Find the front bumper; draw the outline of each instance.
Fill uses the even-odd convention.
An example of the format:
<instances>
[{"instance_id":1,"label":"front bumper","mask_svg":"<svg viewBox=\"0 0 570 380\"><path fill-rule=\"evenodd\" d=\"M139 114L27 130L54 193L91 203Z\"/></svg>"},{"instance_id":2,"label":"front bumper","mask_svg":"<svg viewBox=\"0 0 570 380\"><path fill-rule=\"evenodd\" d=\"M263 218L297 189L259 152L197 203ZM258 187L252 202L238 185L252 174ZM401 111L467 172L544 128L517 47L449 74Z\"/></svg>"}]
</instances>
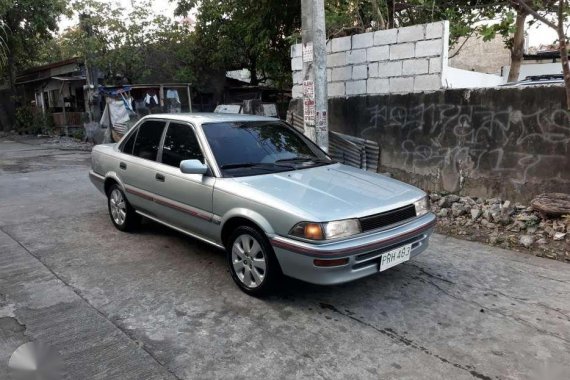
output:
<instances>
[{"instance_id":1,"label":"front bumper","mask_svg":"<svg viewBox=\"0 0 570 380\"><path fill-rule=\"evenodd\" d=\"M436 223L436 216L432 213L428 213L407 223L391 228L339 241L320 244L311 244L280 236L271 237L271 242L282 270L285 275L314 284L329 285L344 283L374 274L379 272L379 264L383 253L407 244L412 244L411 257L415 257L427 249L430 236ZM330 267L318 267L314 265L314 258L324 259L331 258L349 258L348 263L342 266Z\"/></svg>"}]
</instances>

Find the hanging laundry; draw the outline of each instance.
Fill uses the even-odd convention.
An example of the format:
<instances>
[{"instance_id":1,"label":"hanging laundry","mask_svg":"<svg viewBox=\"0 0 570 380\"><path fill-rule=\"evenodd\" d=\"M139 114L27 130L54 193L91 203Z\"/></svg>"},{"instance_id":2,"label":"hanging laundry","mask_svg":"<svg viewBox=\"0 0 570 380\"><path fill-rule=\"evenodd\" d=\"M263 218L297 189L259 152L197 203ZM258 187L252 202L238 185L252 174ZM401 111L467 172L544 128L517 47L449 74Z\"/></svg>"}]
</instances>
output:
<instances>
[{"instance_id":1,"label":"hanging laundry","mask_svg":"<svg viewBox=\"0 0 570 380\"><path fill-rule=\"evenodd\" d=\"M147 107L152 108L158 106L159 104L158 96L156 94L147 92L146 96L145 97L145 103Z\"/></svg>"},{"instance_id":2,"label":"hanging laundry","mask_svg":"<svg viewBox=\"0 0 570 380\"><path fill-rule=\"evenodd\" d=\"M169 99L175 100L177 103L181 103L180 100L178 92L178 90L174 89L168 89L166 94L166 98Z\"/></svg>"}]
</instances>

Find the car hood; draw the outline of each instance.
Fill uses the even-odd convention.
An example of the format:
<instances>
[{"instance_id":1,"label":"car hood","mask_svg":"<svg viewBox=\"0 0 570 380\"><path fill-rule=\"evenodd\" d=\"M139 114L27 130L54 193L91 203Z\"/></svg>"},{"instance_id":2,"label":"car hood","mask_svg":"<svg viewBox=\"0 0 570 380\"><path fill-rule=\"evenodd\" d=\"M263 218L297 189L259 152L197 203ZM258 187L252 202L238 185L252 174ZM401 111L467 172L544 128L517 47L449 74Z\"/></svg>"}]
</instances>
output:
<instances>
[{"instance_id":1,"label":"car hood","mask_svg":"<svg viewBox=\"0 0 570 380\"><path fill-rule=\"evenodd\" d=\"M241 194L249 194L252 200L270 204L276 202L275 206L281 209L288 205L291 210L302 210L304 216L311 215L314 221L326 221L367 216L407 205L425 196L424 192L414 187L385 176L340 164L329 165L293 171L247 177L239 177L233 179L248 189Z\"/></svg>"}]
</instances>

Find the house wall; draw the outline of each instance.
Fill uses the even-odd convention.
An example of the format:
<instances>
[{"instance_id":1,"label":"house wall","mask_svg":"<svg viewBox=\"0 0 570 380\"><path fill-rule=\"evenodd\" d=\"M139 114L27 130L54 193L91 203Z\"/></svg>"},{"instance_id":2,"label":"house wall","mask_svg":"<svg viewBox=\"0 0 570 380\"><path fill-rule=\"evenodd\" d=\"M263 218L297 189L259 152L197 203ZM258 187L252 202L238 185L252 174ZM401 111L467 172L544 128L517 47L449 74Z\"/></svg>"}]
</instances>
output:
<instances>
[{"instance_id":1,"label":"house wall","mask_svg":"<svg viewBox=\"0 0 570 380\"><path fill-rule=\"evenodd\" d=\"M493 39L489 41L484 41L481 37L473 36L467 39L461 37L454 46L450 50L449 66L459 69L484 73L499 75L503 66L510 64L511 58L511 53L505 46L502 36L497 36Z\"/></svg>"},{"instance_id":2,"label":"house wall","mask_svg":"<svg viewBox=\"0 0 570 380\"><path fill-rule=\"evenodd\" d=\"M570 186L570 111L566 110L564 88L551 86L526 88L495 88L471 90L442 90L429 93L421 93L361 96L329 99L329 123L331 130L375 141L380 145L380 171L389 171L397 178L431 191L446 191L475 196L508 198L515 201L528 202L536 195L545 192L568 192ZM294 100L290 106L291 113L302 114L302 100Z\"/></svg>"},{"instance_id":3,"label":"house wall","mask_svg":"<svg viewBox=\"0 0 570 380\"><path fill-rule=\"evenodd\" d=\"M446 76L444 79L446 88L477 88L494 87L503 84L505 80L501 76L476 72L449 67L446 72Z\"/></svg>"},{"instance_id":4,"label":"house wall","mask_svg":"<svg viewBox=\"0 0 570 380\"><path fill-rule=\"evenodd\" d=\"M449 21L412 26L404 28L384 30L331 39L327 44L327 69L328 93L331 98L348 96L433 91L442 88L448 59ZM303 78L302 43L291 46L291 62L293 81L292 98L301 98Z\"/></svg>"}]
</instances>

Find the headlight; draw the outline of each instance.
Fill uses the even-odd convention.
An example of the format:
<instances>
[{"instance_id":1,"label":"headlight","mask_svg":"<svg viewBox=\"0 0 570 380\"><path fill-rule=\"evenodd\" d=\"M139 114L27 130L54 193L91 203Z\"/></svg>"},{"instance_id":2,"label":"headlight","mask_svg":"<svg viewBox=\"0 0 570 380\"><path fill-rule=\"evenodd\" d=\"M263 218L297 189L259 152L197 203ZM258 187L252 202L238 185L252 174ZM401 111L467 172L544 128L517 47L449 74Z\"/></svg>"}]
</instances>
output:
<instances>
[{"instance_id":1,"label":"headlight","mask_svg":"<svg viewBox=\"0 0 570 380\"><path fill-rule=\"evenodd\" d=\"M338 238L345 237L357 234L361 232L360 222L356 219L346 219L348 220L335 221L327 223L324 226L325 233L326 239L333 239Z\"/></svg>"},{"instance_id":2,"label":"headlight","mask_svg":"<svg viewBox=\"0 0 570 380\"><path fill-rule=\"evenodd\" d=\"M430 210L429 199L427 196L415 202L414 203L416 214L416 216L419 216L427 214Z\"/></svg>"},{"instance_id":3,"label":"headlight","mask_svg":"<svg viewBox=\"0 0 570 380\"><path fill-rule=\"evenodd\" d=\"M303 222L299 223L291 229L290 234L295 237L312 240L327 240L351 236L360 233L361 229L359 221L356 219L346 219L348 220L335 221L324 223L317 223Z\"/></svg>"}]
</instances>

